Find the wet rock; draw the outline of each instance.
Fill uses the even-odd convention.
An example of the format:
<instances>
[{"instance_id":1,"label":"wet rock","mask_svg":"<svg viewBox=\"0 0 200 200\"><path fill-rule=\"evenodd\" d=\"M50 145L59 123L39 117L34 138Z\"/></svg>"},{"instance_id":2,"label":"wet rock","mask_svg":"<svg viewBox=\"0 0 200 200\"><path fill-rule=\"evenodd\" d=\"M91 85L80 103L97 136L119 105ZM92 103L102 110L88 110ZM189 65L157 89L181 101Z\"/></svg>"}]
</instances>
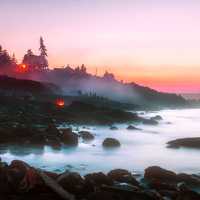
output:
<instances>
[{"instance_id":1,"label":"wet rock","mask_svg":"<svg viewBox=\"0 0 200 200\"><path fill-rule=\"evenodd\" d=\"M7 193L9 191L9 187L7 179L7 171L8 167L7 163L5 163L1 161L0 162L0 194Z\"/></svg>"},{"instance_id":2,"label":"wet rock","mask_svg":"<svg viewBox=\"0 0 200 200\"><path fill-rule=\"evenodd\" d=\"M97 172L99 173L94 173L88 174L84 176L85 178L86 184L89 184L94 186L95 187L99 187L103 185L113 185L113 182L111 178L107 176L103 173L101 172Z\"/></svg>"},{"instance_id":3,"label":"wet rock","mask_svg":"<svg viewBox=\"0 0 200 200\"><path fill-rule=\"evenodd\" d=\"M148 184L150 188L158 190L158 191L163 190L173 191L177 191L177 187L176 183L172 184L163 182L158 179L151 179Z\"/></svg>"},{"instance_id":4,"label":"wet rock","mask_svg":"<svg viewBox=\"0 0 200 200\"><path fill-rule=\"evenodd\" d=\"M64 130L63 133L62 138L62 142L66 145L73 146L77 146L78 144L78 136L77 134L72 132L73 131L66 129L68 130Z\"/></svg>"},{"instance_id":5,"label":"wet rock","mask_svg":"<svg viewBox=\"0 0 200 200\"><path fill-rule=\"evenodd\" d=\"M200 198L200 194L199 194L196 192L189 190L185 191L183 191L178 193L178 198L177 196L176 200L199 200Z\"/></svg>"},{"instance_id":6,"label":"wet rock","mask_svg":"<svg viewBox=\"0 0 200 200\"><path fill-rule=\"evenodd\" d=\"M118 182L131 184L135 186L139 186L139 184L133 175L128 171L124 169L114 169L116 170L112 170L107 174L109 178L113 180L113 181L117 181Z\"/></svg>"},{"instance_id":7,"label":"wet rock","mask_svg":"<svg viewBox=\"0 0 200 200\"><path fill-rule=\"evenodd\" d=\"M112 192L101 191L97 191L95 192L94 192L90 194L87 196L87 200L121 200L122 198L121 199L119 195Z\"/></svg>"},{"instance_id":8,"label":"wet rock","mask_svg":"<svg viewBox=\"0 0 200 200\"><path fill-rule=\"evenodd\" d=\"M47 135L55 136L55 137L60 135L60 133L56 126L54 125L56 124L51 123L53 124L49 124L47 129L46 130Z\"/></svg>"},{"instance_id":9,"label":"wet rock","mask_svg":"<svg viewBox=\"0 0 200 200\"><path fill-rule=\"evenodd\" d=\"M11 189L12 190L18 193L21 192L26 192L34 188L43 184L43 183L41 179L38 175L36 170L28 165L28 164L22 161L17 160L13 160L15 161L12 161L7 170L7 177L8 183Z\"/></svg>"},{"instance_id":10,"label":"wet rock","mask_svg":"<svg viewBox=\"0 0 200 200\"><path fill-rule=\"evenodd\" d=\"M200 178L199 176L191 175L183 173L179 173L181 174L177 174L178 183L179 182L183 182L187 184L188 185L198 187L196 186L200 186Z\"/></svg>"},{"instance_id":11,"label":"wet rock","mask_svg":"<svg viewBox=\"0 0 200 200\"><path fill-rule=\"evenodd\" d=\"M45 144L46 143L46 139L45 134L41 134L43 133L39 134L36 134L31 137L30 138L30 143L34 145L41 145L41 146Z\"/></svg>"},{"instance_id":12,"label":"wet rock","mask_svg":"<svg viewBox=\"0 0 200 200\"><path fill-rule=\"evenodd\" d=\"M130 125L127 127L127 130L140 130L140 129L134 126Z\"/></svg>"},{"instance_id":13,"label":"wet rock","mask_svg":"<svg viewBox=\"0 0 200 200\"><path fill-rule=\"evenodd\" d=\"M156 120L152 119L143 119L143 124L148 125L157 125L158 123Z\"/></svg>"},{"instance_id":14,"label":"wet rock","mask_svg":"<svg viewBox=\"0 0 200 200\"><path fill-rule=\"evenodd\" d=\"M156 116L149 118L152 120L156 120L159 121L164 119L160 116L160 115L156 115Z\"/></svg>"},{"instance_id":15,"label":"wet rock","mask_svg":"<svg viewBox=\"0 0 200 200\"><path fill-rule=\"evenodd\" d=\"M167 170L157 166L151 166L153 167L149 167L146 169L145 170L144 178L147 180L151 181L152 180L157 180L165 183L172 182L177 182L177 177L175 173L171 171Z\"/></svg>"},{"instance_id":16,"label":"wet rock","mask_svg":"<svg viewBox=\"0 0 200 200\"><path fill-rule=\"evenodd\" d=\"M111 126L110 129L111 130L117 130L119 129L115 126Z\"/></svg>"},{"instance_id":17,"label":"wet rock","mask_svg":"<svg viewBox=\"0 0 200 200\"><path fill-rule=\"evenodd\" d=\"M81 136L83 140L93 140L94 139L94 135L93 135L88 131L81 131L79 132L80 138Z\"/></svg>"},{"instance_id":18,"label":"wet rock","mask_svg":"<svg viewBox=\"0 0 200 200\"><path fill-rule=\"evenodd\" d=\"M183 138L170 141L166 144L168 144L168 147L173 148L185 147L192 148L200 148L200 137L195 137L193 138Z\"/></svg>"},{"instance_id":19,"label":"wet rock","mask_svg":"<svg viewBox=\"0 0 200 200\"><path fill-rule=\"evenodd\" d=\"M170 200L172 199L173 200L177 198L178 196L178 191L170 190L166 190L163 189L158 191L160 193L158 194L162 194L160 195L167 200L169 199Z\"/></svg>"},{"instance_id":20,"label":"wet rock","mask_svg":"<svg viewBox=\"0 0 200 200\"><path fill-rule=\"evenodd\" d=\"M58 139L54 139L56 140L47 140L47 145L51 146L52 148L56 150L60 150L62 146L61 143L62 142Z\"/></svg>"},{"instance_id":21,"label":"wet rock","mask_svg":"<svg viewBox=\"0 0 200 200\"><path fill-rule=\"evenodd\" d=\"M113 194L118 195L117 197L116 195L116 199L120 199L125 200L125 199L129 200L162 200L162 198L160 194L154 190L141 190L138 188L131 188L121 187L114 185L116 186L103 186L102 189L104 191L109 192Z\"/></svg>"},{"instance_id":22,"label":"wet rock","mask_svg":"<svg viewBox=\"0 0 200 200\"><path fill-rule=\"evenodd\" d=\"M71 193L78 195L82 194L84 191L84 180L78 173L72 172L66 172L62 174L57 178L57 182L65 189Z\"/></svg>"},{"instance_id":23,"label":"wet rock","mask_svg":"<svg viewBox=\"0 0 200 200\"><path fill-rule=\"evenodd\" d=\"M103 144L103 146L108 148L111 147L119 147L121 145L119 141L117 139L111 138L106 138L103 142L102 146Z\"/></svg>"}]
</instances>

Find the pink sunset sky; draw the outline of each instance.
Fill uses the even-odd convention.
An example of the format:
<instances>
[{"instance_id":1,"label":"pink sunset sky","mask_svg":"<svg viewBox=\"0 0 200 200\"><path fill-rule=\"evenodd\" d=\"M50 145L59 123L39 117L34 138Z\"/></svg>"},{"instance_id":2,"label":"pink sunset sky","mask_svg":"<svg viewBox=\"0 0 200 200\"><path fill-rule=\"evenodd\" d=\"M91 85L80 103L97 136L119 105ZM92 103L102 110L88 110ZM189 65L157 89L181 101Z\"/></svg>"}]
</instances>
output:
<instances>
[{"instance_id":1,"label":"pink sunset sky","mask_svg":"<svg viewBox=\"0 0 200 200\"><path fill-rule=\"evenodd\" d=\"M200 92L200 0L0 0L0 44L11 53L14 52L20 63L25 52L30 48L37 54L38 53L39 37L43 36L46 45L48 49L49 61L50 67L63 66L69 64L75 66L79 65L83 63L88 67L88 71L94 73L98 68L98 74L102 75L105 69L114 73L119 80L123 79L128 82L133 81L141 84L146 85L161 91L174 92Z\"/></svg>"}]
</instances>

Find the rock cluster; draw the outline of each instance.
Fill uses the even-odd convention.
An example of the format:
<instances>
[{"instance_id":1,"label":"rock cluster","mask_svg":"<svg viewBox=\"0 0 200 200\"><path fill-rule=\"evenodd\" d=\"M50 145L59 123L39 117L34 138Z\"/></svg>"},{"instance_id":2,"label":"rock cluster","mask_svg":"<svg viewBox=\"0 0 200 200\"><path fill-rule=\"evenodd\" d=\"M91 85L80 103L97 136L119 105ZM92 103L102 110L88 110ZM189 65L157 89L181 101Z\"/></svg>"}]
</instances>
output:
<instances>
[{"instance_id":1,"label":"rock cluster","mask_svg":"<svg viewBox=\"0 0 200 200\"><path fill-rule=\"evenodd\" d=\"M144 178L139 182L129 171L122 169L118 169L112 170L106 174L101 172L88 174L83 177L75 172L69 172L67 171L61 174L58 174L37 169L30 166L26 163L18 160L13 160L10 165L0 161L0 199L5 200L23 200L27 199L32 200L36 199L39 200L81 200L146 200L200 200L200 194L199 194L191 189L193 187L200 187L200 177L186 174L177 174L171 171L166 170L156 166L150 167L145 170Z\"/></svg>"}]
</instances>

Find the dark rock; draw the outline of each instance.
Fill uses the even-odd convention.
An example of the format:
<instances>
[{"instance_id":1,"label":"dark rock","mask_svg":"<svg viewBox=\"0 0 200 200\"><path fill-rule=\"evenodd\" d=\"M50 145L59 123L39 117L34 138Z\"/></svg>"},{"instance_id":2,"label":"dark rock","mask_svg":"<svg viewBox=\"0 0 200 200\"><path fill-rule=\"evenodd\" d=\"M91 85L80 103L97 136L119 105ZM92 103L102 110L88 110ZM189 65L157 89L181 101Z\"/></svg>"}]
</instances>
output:
<instances>
[{"instance_id":1,"label":"dark rock","mask_svg":"<svg viewBox=\"0 0 200 200\"><path fill-rule=\"evenodd\" d=\"M63 128L65 129L61 129L59 130L63 133L72 133L72 128Z\"/></svg>"},{"instance_id":2,"label":"dark rock","mask_svg":"<svg viewBox=\"0 0 200 200\"><path fill-rule=\"evenodd\" d=\"M139 186L139 184L132 174L128 171L123 169L114 169L116 170L112 170L108 173L108 177L112 179L113 181L117 181L118 182L131 184L135 186Z\"/></svg>"},{"instance_id":3,"label":"dark rock","mask_svg":"<svg viewBox=\"0 0 200 200\"><path fill-rule=\"evenodd\" d=\"M78 145L78 136L77 134L72 132L73 131L68 130L64 130L63 133L62 137L62 141L65 145L76 146Z\"/></svg>"},{"instance_id":4,"label":"dark rock","mask_svg":"<svg viewBox=\"0 0 200 200\"><path fill-rule=\"evenodd\" d=\"M26 163L22 161L17 160L13 160L9 166L7 170L7 177L8 183L11 189L12 190L18 193L21 192L26 192L34 188L43 184L43 182L37 173L37 171Z\"/></svg>"},{"instance_id":5,"label":"dark rock","mask_svg":"<svg viewBox=\"0 0 200 200\"><path fill-rule=\"evenodd\" d=\"M55 136L55 137L60 135L60 132L59 131L53 123L51 124L49 124L47 130L46 128L47 135Z\"/></svg>"},{"instance_id":6,"label":"dark rock","mask_svg":"<svg viewBox=\"0 0 200 200\"><path fill-rule=\"evenodd\" d=\"M110 129L111 130L117 130L119 129L115 126L111 126Z\"/></svg>"},{"instance_id":7,"label":"dark rock","mask_svg":"<svg viewBox=\"0 0 200 200\"><path fill-rule=\"evenodd\" d=\"M166 198L171 200L172 199L176 199L178 195L178 191L171 190L167 190L161 189L163 190L159 190L159 195L160 193L163 197L167 197Z\"/></svg>"},{"instance_id":8,"label":"dark rock","mask_svg":"<svg viewBox=\"0 0 200 200\"><path fill-rule=\"evenodd\" d=\"M69 192L77 195L81 195L84 191L84 180L78 173L72 172L66 172L62 174L57 178L57 182L65 189Z\"/></svg>"},{"instance_id":9,"label":"dark rock","mask_svg":"<svg viewBox=\"0 0 200 200\"><path fill-rule=\"evenodd\" d=\"M31 138L30 136L30 143L34 145L41 145L41 146L45 144L46 143L46 139L45 134L40 133L42 134L36 133L38 134L34 134Z\"/></svg>"},{"instance_id":10,"label":"dark rock","mask_svg":"<svg viewBox=\"0 0 200 200\"><path fill-rule=\"evenodd\" d=\"M47 143L48 145L52 147L52 148L56 150L60 150L62 146L61 143L61 141L59 139L55 138L55 140L48 140Z\"/></svg>"},{"instance_id":11,"label":"dark rock","mask_svg":"<svg viewBox=\"0 0 200 200\"><path fill-rule=\"evenodd\" d=\"M152 119L143 119L143 124L148 125L157 125L158 123L156 120Z\"/></svg>"},{"instance_id":12,"label":"dark rock","mask_svg":"<svg viewBox=\"0 0 200 200\"><path fill-rule=\"evenodd\" d=\"M166 144L168 144L168 147L173 148L185 147L192 148L200 148L200 137L195 137L193 138L183 138L170 141Z\"/></svg>"},{"instance_id":13,"label":"dark rock","mask_svg":"<svg viewBox=\"0 0 200 200\"><path fill-rule=\"evenodd\" d=\"M86 131L81 131L79 132L80 138L81 136L83 140L93 140L94 138L94 134L93 136L90 132Z\"/></svg>"},{"instance_id":14,"label":"dark rock","mask_svg":"<svg viewBox=\"0 0 200 200\"><path fill-rule=\"evenodd\" d=\"M127 188L116 186L104 186L103 185L102 190L108 192L112 194L119 195L115 197L116 199L129 200L160 200L162 199L161 195L157 192L153 190L139 190L139 188Z\"/></svg>"},{"instance_id":15,"label":"dark rock","mask_svg":"<svg viewBox=\"0 0 200 200\"><path fill-rule=\"evenodd\" d=\"M158 121L163 119L160 115L156 115L156 116L149 118L152 120L157 120Z\"/></svg>"},{"instance_id":16,"label":"dark rock","mask_svg":"<svg viewBox=\"0 0 200 200\"><path fill-rule=\"evenodd\" d=\"M176 183L172 184L163 182L158 179L151 179L150 181L149 179L149 184L148 184L150 188L158 190L164 190L177 191L177 188Z\"/></svg>"},{"instance_id":17,"label":"dark rock","mask_svg":"<svg viewBox=\"0 0 200 200\"><path fill-rule=\"evenodd\" d=\"M172 182L177 182L177 176L174 172L166 170L160 167L156 166L151 166L153 167L149 167L146 169L145 170L144 178L147 180L151 181L153 180L157 180L165 183Z\"/></svg>"},{"instance_id":18,"label":"dark rock","mask_svg":"<svg viewBox=\"0 0 200 200\"><path fill-rule=\"evenodd\" d=\"M111 192L101 191L96 191L98 192L94 192L90 194L87 196L87 200L121 200L122 198L117 194Z\"/></svg>"},{"instance_id":19,"label":"dark rock","mask_svg":"<svg viewBox=\"0 0 200 200\"><path fill-rule=\"evenodd\" d=\"M187 185L196 186L200 186L200 177L193 175L186 174L184 173L179 173L181 174L177 174L177 178L179 182L183 182L187 184Z\"/></svg>"},{"instance_id":20,"label":"dark rock","mask_svg":"<svg viewBox=\"0 0 200 200\"><path fill-rule=\"evenodd\" d=\"M119 147L120 146L120 142L116 139L112 138L106 138L103 142L102 146L103 145L105 147Z\"/></svg>"},{"instance_id":21,"label":"dark rock","mask_svg":"<svg viewBox=\"0 0 200 200\"><path fill-rule=\"evenodd\" d=\"M140 129L134 126L130 125L127 127L127 130L140 130Z\"/></svg>"},{"instance_id":22,"label":"dark rock","mask_svg":"<svg viewBox=\"0 0 200 200\"><path fill-rule=\"evenodd\" d=\"M104 174L105 173L99 172L97 173L93 173L85 175L85 178L86 184L90 184L94 186L95 187L105 185L112 185L113 183L112 179Z\"/></svg>"},{"instance_id":23,"label":"dark rock","mask_svg":"<svg viewBox=\"0 0 200 200\"><path fill-rule=\"evenodd\" d=\"M178 197L177 196L176 200L199 200L200 198L200 194L199 194L196 192L190 190L186 190L188 191L179 192Z\"/></svg>"}]
</instances>

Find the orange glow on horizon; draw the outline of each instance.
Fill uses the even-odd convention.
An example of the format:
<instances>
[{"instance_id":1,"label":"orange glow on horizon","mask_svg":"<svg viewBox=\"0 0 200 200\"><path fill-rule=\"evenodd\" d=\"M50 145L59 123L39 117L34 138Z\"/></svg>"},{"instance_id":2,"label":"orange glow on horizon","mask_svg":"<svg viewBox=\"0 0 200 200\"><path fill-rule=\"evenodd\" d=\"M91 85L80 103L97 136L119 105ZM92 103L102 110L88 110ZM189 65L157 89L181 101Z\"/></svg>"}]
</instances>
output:
<instances>
[{"instance_id":1,"label":"orange glow on horizon","mask_svg":"<svg viewBox=\"0 0 200 200\"><path fill-rule=\"evenodd\" d=\"M28 66L25 64L20 64L19 66L18 64L16 71L19 73L24 73L28 71Z\"/></svg>"},{"instance_id":2,"label":"orange glow on horizon","mask_svg":"<svg viewBox=\"0 0 200 200\"><path fill-rule=\"evenodd\" d=\"M65 103L63 99L58 99L56 100L56 104L58 107L62 107L61 108L65 106Z\"/></svg>"}]
</instances>

